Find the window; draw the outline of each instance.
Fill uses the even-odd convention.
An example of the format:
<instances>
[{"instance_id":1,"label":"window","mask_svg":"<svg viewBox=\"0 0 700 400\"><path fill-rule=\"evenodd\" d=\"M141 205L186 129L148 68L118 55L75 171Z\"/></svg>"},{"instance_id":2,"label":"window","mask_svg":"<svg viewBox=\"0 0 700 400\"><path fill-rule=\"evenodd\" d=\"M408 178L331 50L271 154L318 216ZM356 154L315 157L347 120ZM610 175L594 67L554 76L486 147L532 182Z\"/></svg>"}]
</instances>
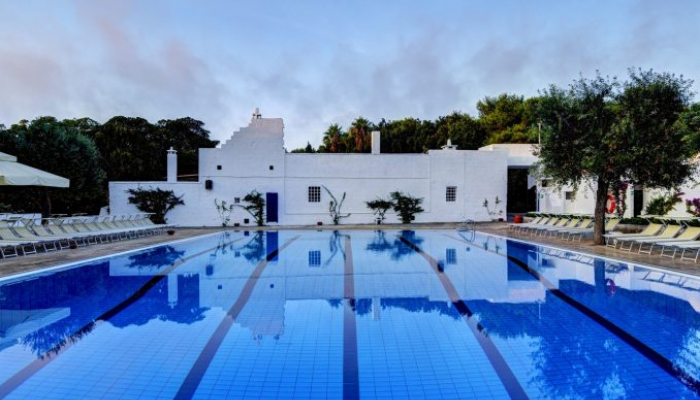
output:
<instances>
[{"instance_id":1,"label":"window","mask_svg":"<svg viewBox=\"0 0 700 400\"><path fill-rule=\"evenodd\" d=\"M321 195L320 186L312 186L308 187L308 202L313 203L319 203L321 200Z\"/></svg>"},{"instance_id":2,"label":"window","mask_svg":"<svg viewBox=\"0 0 700 400\"><path fill-rule=\"evenodd\" d=\"M457 262L457 254L456 249L452 248L448 248L447 250L446 248L446 264L456 264Z\"/></svg>"},{"instance_id":3,"label":"window","mask_svg":"<svg viewBox=\"0 0 700 400\"><path fill-rule=\"evenodd\" d=\"M315 250L313 250L308 252L308 261L309 267L319 267L321 264L321 251Z\"/></svg>"},{"instance_id":4,"label":"window","mask_svg":"<svg viewBox=\"0 0 700 400\"><path fill-rule=\"evenodd\" d=\"M217 170L222 170L222 166L221 165L217 165Z\"/></svg>"},{"instance_id":5,"label":"window","mask_svg":"<svg viewBox=\"0 0 700 400\"><path fill-rule=\"evenodd\" d=\"M456 200L456 195L457 187L455 186L447 186L446 191L446 201L449 202L455 202Z\"/></svg>"}]
</instances>

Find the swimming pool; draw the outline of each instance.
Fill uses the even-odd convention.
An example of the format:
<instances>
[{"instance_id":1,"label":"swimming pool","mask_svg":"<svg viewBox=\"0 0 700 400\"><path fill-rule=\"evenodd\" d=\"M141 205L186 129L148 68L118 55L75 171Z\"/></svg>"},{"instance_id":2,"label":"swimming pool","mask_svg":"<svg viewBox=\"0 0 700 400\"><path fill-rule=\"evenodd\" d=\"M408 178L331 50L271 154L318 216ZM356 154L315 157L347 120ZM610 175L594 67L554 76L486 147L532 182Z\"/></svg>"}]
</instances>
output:
<instances>
[{"instance_id":1,"label":"swimming pool","mask_svg":"<svg viewBox=\"0 0 700 400\"><path fill-rule=\"evenodd\" d=\"M39 273L0 281L0 399L234 399L263 398L323 399L590 398L696 398L700 389L700 281L695 278L472 232L438 231L326 231L230 232L188 240Z\"/></svg>"}]
</instances>

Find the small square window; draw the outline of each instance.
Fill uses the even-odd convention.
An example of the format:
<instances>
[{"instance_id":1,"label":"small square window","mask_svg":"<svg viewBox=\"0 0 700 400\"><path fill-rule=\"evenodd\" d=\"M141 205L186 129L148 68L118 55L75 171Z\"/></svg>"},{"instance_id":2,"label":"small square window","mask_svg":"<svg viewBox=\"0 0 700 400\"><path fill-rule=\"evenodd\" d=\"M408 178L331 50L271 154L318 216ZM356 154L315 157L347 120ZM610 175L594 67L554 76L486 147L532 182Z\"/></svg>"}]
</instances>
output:
<instances>
[{"instance_id":1,"label":"small square window","mask_svg":"<svg viewBox=\"0 0 700 400\"><path fill-rule=\"evenodd\" d=\"M274 166L272 165L270 165L269 168L269 170L274 170Z\"/></svg>"},{"instance_id":2,"label":"small square window","mask_svg":"<svg viewBox=\"0 0 700 400\"><path fill-rule=\"evenodd\" d=\"M319 267L321 264L321 251L315 250L313 250L308 252L308 261L309 267Z\"/></svg>"},{"instance_id":3,"label":"small square window","mask_svg":"<svg viewBox=\"0 0 700 400\"><path fill-rule=\"evenodd\" d=\"M313 203L319 203L321 200L321 195L320 186L312 186L308 187L308 202Z\"/></svg>"},{"instance_id":4,"label":"small square window","mask_svg":"<svg viewBox=\"0 0 700 400\"><path fill-rule=\"evenodd\" d=\"M446 264L456 264L457 262L457 254L456 249L452 248L448 248L447 250L446 248Z\"/></svg>"},{"instance_id":5,"label":"small square window","mask_svg":"<svg viewBox=\"0 0 700 400\"><path fill-rule=\"evenodd\" d=\"M221 165L217 165L217 170L222 170L222 166Z\"/></svg>"},{"instance_id":6,"label":"small square window","mask_svg":"<svg viewBox=\"0 0 700 400\"><path fill-rule=\"evenodd\" d=\"M447 186L446 189L446 201L449 202L455 202L456 200L456 195L457 187L455 186Z\"/></svg>"},{"instance_id":7,"label":"small square window","mask_svg":"<svg viewBox=\"0 0 700 400\"><path fill-rule=\"evenodd\" d=\"M238 204L239 203L241 202L241 198L239 197L235 197L234 199L234 203Z\"/></svg>"}]
</instances>

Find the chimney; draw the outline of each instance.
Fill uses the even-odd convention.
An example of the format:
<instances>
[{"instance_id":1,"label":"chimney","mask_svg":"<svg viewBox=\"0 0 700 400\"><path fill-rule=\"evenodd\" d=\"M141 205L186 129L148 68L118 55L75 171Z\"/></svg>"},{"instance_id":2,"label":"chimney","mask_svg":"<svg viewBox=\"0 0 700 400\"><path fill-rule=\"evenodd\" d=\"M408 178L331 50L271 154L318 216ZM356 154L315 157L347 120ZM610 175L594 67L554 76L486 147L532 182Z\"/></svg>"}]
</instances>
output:
<instances>
[{"instance_id":1,"label":"chimney","mask_svg":"<svg viewBox=\"0 0 700 400\"><path fill-rule=\"evenodd\" d=\"M371 153L374 154L380 154L380 131L372 131L371 134Z\"/></svg>"},{"instance_id":2,"label":"chimney","mask_svg":"<svg viewBox=\"0 0 700 400\"><path fill-rule=\"evenodd\" d=\"M167 152L167 182L172 183L177 182L177 152L171 147Z\"/></svg>"}]
</instances>

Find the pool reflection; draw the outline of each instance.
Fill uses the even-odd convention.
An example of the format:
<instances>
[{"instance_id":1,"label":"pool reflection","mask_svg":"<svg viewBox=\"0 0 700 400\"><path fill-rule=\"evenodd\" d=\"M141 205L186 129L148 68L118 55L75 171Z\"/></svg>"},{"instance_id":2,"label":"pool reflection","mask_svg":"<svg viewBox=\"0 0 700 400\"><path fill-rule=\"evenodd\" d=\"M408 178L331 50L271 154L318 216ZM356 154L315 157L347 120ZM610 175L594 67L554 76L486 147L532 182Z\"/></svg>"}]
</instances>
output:
<instances>
[{"instance_id":1,"label":"pool reflection","mask_svg":"<svg viewBox=\"0 0 700 400\"><path fill-rule=\"evenodd\" d=\"M691 277L514 242L478 233L468 237L449 231L341 231L276 232L229 233L212 239L161 247L0 286L0 357L22 347L38 358L65 344L93 334L94 321L116 309L105 321L124 335L166 335L189 340L205 331L209 336L226 313L241 297L256 268L261 270L221 348L230 358L214 358L213 369L233 368L230 354L246 354L234 362L237 368L255 368L255 362L289 363L296 353L326 343L309 361L314 364L322 357L329 369L322 382L332 394L342 386L342 313L345 283L346 236L351 237L354 266L354 296L351 300L356 318L361 398L402 397L401 386L414 381L443 384L423 388L426 398L465 392L497 397L506 393L487 357L482 352L442 282L447 278L512 370L530 397L631 397L643 397L657 391L690 398L695 394L641 355L626 341L590 315L594 314L622 329L670 361L691 380L700 378L700 281ZM448 362L455 378L448 383L435 367L427 371L423 365ZM415 251L417 247L436 261L437 271ZM299 233L301 238L281 252L281 244ZM497 383L483 393L483 376ZM574 307L567 298L588 309L589 315ZM199 340L193 350L192 363L203 344ZM9 365L0 379L13 375ZM646 377L653 377L658 386L650 385ZM478 371L480 379L468 378Z\"/></svg>"}]
</instances>

